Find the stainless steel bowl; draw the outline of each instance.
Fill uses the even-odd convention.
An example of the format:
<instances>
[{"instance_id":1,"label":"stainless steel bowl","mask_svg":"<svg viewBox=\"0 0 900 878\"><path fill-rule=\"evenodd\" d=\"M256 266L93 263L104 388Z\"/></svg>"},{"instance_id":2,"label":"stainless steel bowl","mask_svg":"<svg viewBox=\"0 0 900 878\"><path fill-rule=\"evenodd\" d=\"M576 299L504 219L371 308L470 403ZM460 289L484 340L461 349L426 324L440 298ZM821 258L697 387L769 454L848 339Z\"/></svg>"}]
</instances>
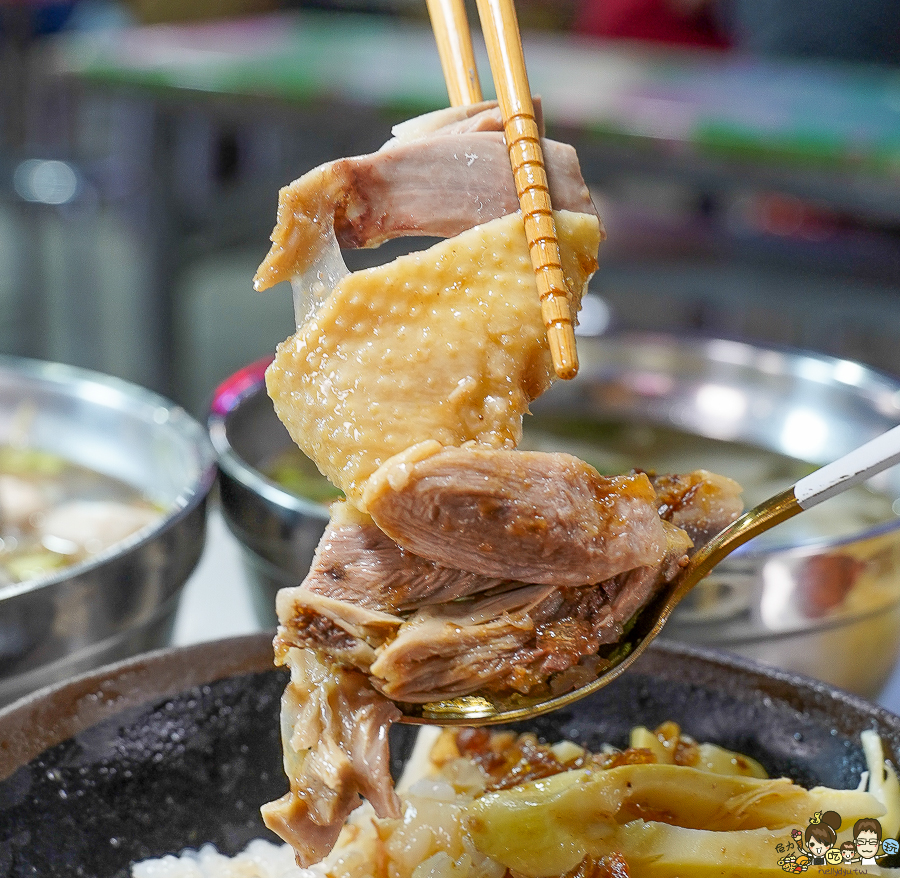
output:
<instances>
[{"instance_id":1,"label":"stainless steel bowl","mask_svg":"<svg viewBox=\"0 0 900 878\"><path fill-rule=\"evenodd\" d=\"M829 461L900 422L900 382L856 363L807 353L764 348L723 340L636 334L579 340L581 371L574 381L557 383L531 407L535 414L588 417L599 421L670 428L689 435L772 452L816 465ZM813 676L871 697L881 689L900 654L900 519L891 513L882 524L835 535L828 528L784 541L777 531L731 556L700 586L667 626L666 637L692 643L723 647L766 663ZM264 623L273 624L274 591L281 585L300 582L326 520L325 508L295 498L262 476L255 466L290 441L275 415L262 384L263 363L222 387L209 425L221 464L223 509L230 526L244 546ZM877 486L892 500L900 496L899 468L878 478ZM686 466L717 468L701 455L685 462ZM835 498L822 511L840 511L841 498Z\"/></svg>"},{"instance_id":2,"label":"stainless steel bowl","mask_svg":"<svg viewBox=\"0 0 900 878\"><path fill-rule=\"evenodd\" d=\"M330 516L325 506L292 494L265 476L259 469L278 452L293 443L278 417L265 390L264 373L271 359L264 359L249 365L232 376L219 387L214 395L209 422L209 434L218 457L220 503L225 522L241 544L245 570L251 583L251 597L258 620L265 628L276 625L274 602L277 589L298 584L309 569L315 549Z\"/></svg>"},{"instance_id":3,"label":"stainless steel bowl","mask_svg":"<svg viewBox=\"0 0 900 878\"><path fill-rule=\"evenodd\" d=\"M54 363L0 356L0 443L6 441L24 405L29 412L27 443L124 482L140 490L163 509L156 522L88 560L49 575L0 588L0 705L32 690L113 661L167 643L183 586L198 560L205 540L207 499L216 475L215 455L203 426L179 407L152 392L114 378Z\"/></svg>"}]
</instances>

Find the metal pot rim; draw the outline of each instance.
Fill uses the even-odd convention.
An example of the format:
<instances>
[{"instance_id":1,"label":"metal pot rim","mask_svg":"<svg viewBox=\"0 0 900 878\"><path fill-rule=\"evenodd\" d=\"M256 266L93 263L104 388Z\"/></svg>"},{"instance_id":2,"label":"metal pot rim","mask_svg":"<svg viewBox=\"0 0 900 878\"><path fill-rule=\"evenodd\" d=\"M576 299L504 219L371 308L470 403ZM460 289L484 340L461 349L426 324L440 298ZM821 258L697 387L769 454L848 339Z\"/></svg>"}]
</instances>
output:
<instances>
[{"instance_id":1,"label":"metal pot rim","mask_svg":"<svg viewBox=\"0 0 900 878\"><path fill-rule=\"evenodd\" d=\"M261 632L191 645L162 648L110 664L32 692L0 709L0 781L48 748L120 712L157 701L227 677L273 670L271 632ZM823 710L833 700L900 733L900 718L872 701L806 675L765 665L753 660L712 647L657 640L631 673L641 675L641 669L662 677L678 676L677 666L687 663L699 682L718 682L729 674L763 693L790 690L792 700ZM846 717L843 710L833 718L839 725ZM747 687L739 687L732 692L739 697Z\"/></svg>"},{"instance_id":2,"label":"metal pot rim","mask_svg":"<svg viewBox=\"0 0 900 878\"><path fill-rule=\"evenodd\" d=\"M154 411L153 422L160 426L165 425L188 440L197 452L199 473L193 482L184 486L161 516L150 524L87 560L69 566L58 572L7 585L0 590L0 602L49 588L103 566L111 559L129 555L158 538L160 534L173 528L205 502L216 479L218 468L215 450L201 424L180 406L156 392L116 377L61 363L4 355L0 355L0 372L16 373L48 386L68 389L75 388L77 396L114 396L116 401L134 410L145 407Z\"/></svg>"},{"instance_id":3,"label":"metal pot rim","mask_svg":"<svg viewBox=\"0 0 900 878\"><path fill-rule=\"evenodd\" d=\"M823 381L829 379L870 394L888 394L892 396L897 417L900 421L900 381L874 368L853 361L784 346L760 346L741 341L698 335L672 335L655 332L624 332L601 337L580 337L580 345L596 344L686 352L695 352L709 362L744 366L766 372ZM228 416L265 387L264 373L273 358L268 356L246 366L221 383L215 392L208 419L208 431L222 470L242 485L281 509L327 521L329 516L327 506L290 493L260 472L237 453L228 438ZM761 552L752 548L738 549L734 554L748 560L788 553L836 548L900 530L900 516L895 520L882 523L857 533L839 537L816 537L770 546ZM592 368L589 359L585 368Z\"/></svg>"},{"instance_id":4,"label":"metal pot rim","mask_svg":"<svg viewBox=\"0 0 900 878\"><path fill-rule=\"evenodd\" d=\"M286 511L327 521L330 515L326 506L288 492L242 458L232 446L228 433L228 417L248 399L265 390L265 370L272 361L272 357L264 357L239 370L219 385L214 393L207 424L211 443L218 457L220 469L230 477L268 502Z\"/></svg>"}]
</instances>

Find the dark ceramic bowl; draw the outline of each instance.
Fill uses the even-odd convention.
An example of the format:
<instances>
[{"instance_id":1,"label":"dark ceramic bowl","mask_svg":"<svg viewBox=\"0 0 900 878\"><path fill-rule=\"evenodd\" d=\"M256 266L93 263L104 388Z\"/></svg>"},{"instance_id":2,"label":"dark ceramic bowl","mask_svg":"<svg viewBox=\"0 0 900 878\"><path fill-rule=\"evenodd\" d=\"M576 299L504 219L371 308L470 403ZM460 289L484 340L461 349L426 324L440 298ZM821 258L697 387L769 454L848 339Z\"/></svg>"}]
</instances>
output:
<instances>
[{"instance_id":1,"label":"dark ceramic bowl","mask_svg":"<svg viewBox=\"0 0 900 878\"><path fill-rule=\"evenodd\" d=\"M286 675L271 668L271 643L265 634L153 653L39 692L0 713L0 876L126 876L131 862L212 842L223 852L234 854L254 837L271 837L260 823L258 805L285 792L278 733L279 699ZM861 699L817 682L697 648L655 644L633 669L590 698L529 725L546 739L570 738L595 748L605 741L624 746L631 726L673 720L697 739L715 742L757 758L772 775L786 775L805 785L855 788L865 767L859 731L874 728L882 738L888 758L900 765L900 718ZM416 729L401 725L394 728L393 751L396 770L408 752Z\"/></svg>"}]
</instances>

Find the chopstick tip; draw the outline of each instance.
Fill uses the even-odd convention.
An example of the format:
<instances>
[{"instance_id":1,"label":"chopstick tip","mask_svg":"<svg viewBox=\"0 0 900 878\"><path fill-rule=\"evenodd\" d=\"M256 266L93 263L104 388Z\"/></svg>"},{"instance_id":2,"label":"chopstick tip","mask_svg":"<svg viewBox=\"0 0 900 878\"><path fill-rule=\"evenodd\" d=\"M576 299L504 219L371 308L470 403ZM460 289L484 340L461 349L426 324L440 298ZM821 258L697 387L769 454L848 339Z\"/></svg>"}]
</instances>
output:
<instances>
[{"instance_id":1,"label":"chopstick tip","mask_svg":"<svg viewBox=\"0 0 900 878\"><path fill-rule=\"evenodd\" d=\"M554 370L558 378L569 381L577 376L579 364L573 326L569 320L565 322L552 324L547 329L547 336Z\"/></svg>"}]
</instances>

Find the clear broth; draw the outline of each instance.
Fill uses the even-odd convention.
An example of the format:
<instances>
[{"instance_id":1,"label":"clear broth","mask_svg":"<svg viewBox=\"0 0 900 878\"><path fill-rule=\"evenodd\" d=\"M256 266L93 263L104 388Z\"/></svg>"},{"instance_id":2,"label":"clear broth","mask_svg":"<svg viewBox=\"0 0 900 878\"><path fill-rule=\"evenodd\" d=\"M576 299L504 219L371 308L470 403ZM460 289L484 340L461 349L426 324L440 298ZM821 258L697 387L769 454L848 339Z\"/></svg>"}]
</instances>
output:
<instances>
[{"instance_id":1,"label":"clear broth","mask_svg":"<svg viewBox=\"0 0 900 878\"><path fill-rule=\"evenodd\" d=\"M27 447L0 445L0 585L16 583L55 573L92 557L146 526L159 517L162 510L143 496L140 491L121 481L74 463L54 453Z\"/></svg>"}]
</instances>

